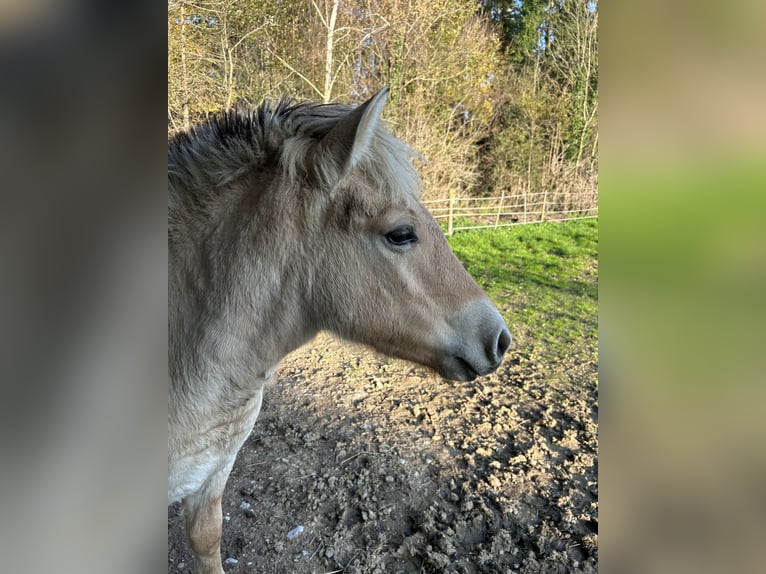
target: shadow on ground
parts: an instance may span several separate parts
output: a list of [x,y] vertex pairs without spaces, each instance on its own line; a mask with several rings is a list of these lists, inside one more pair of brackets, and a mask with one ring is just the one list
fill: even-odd
[[[489,572],[558,573],[597,572],[598,487],[597,482],[597,368],[594,348],[573,352],[569,360],[535,363],[535,353],[510,353],[497,373],[470,383],[448,382],[429,372],[323,336],[286,358],[266,391],[263,411],[232,472],[223,502],[224,526],[222,549],[226,572],[289,573],[484,573]],[[191,573],[191,556],[182,534],[178,505],[168,511],[168,572]],[[287,533],[300,525],[304,531],[288,539]]]

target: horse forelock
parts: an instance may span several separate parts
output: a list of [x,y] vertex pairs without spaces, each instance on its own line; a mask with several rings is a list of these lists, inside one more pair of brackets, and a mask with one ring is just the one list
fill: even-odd
[[[283,185],[304,185],[319,173],[324,181],[338,180],[337,167],[331,158],[320,158],[313,154],[316,144],[354,107],[342,104],[297,103],[286,97],[277,102],[266,100],[256,108],[241,105],[213,117],[173,137],[168,144],[168,174],[170,186],[195,191],[224,186],[251,171],[261,169],[270,163],[278,164],[283,177]],[[369,148],[360,161],[355,171],[362,175],[391,200],[400,197],[418,198],[421,180],[411,161],[415,153],[407,144],[397,139],[381,121],[370,140]]]

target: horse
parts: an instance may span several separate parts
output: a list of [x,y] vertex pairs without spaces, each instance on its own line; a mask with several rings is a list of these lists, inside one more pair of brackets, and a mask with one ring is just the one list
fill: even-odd
[[239,106],[171,137],[168,143],[168,209],[169,308],[168,504],[181,501],[184,526],[194,557],[194,574],[221,574],[222,493],[238,452],[252,430],[261,408],[263,389],[282,358],[325,330],[388,355],[430,367],[449,380],[468,381],[495,371],[511,344],[511,334],[497,309],[452,253],[441,228],[419,200],[421,181],[413,162],[415,151],[393,135],[381,118],[389,89],[383,88],[360,106],[265,100],[257,109]]

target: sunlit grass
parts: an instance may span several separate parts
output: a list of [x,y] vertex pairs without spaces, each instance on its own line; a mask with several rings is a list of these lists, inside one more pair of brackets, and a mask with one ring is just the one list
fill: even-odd
[[598,219],[561,222],[459,232],[448,239],[453,249],[466,268],[499,307],[514,336],[516,353],[529,358],[565,358],[584,353],[589,360],[595,360],[598,322]]

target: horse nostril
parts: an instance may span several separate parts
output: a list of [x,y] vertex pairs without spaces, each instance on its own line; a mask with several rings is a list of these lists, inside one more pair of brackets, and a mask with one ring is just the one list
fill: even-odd
[[510,333],[507,329],[503,329],[500,333],[497,342],[497,356],[498,360],[502,358],[510,346],[512,338]]

